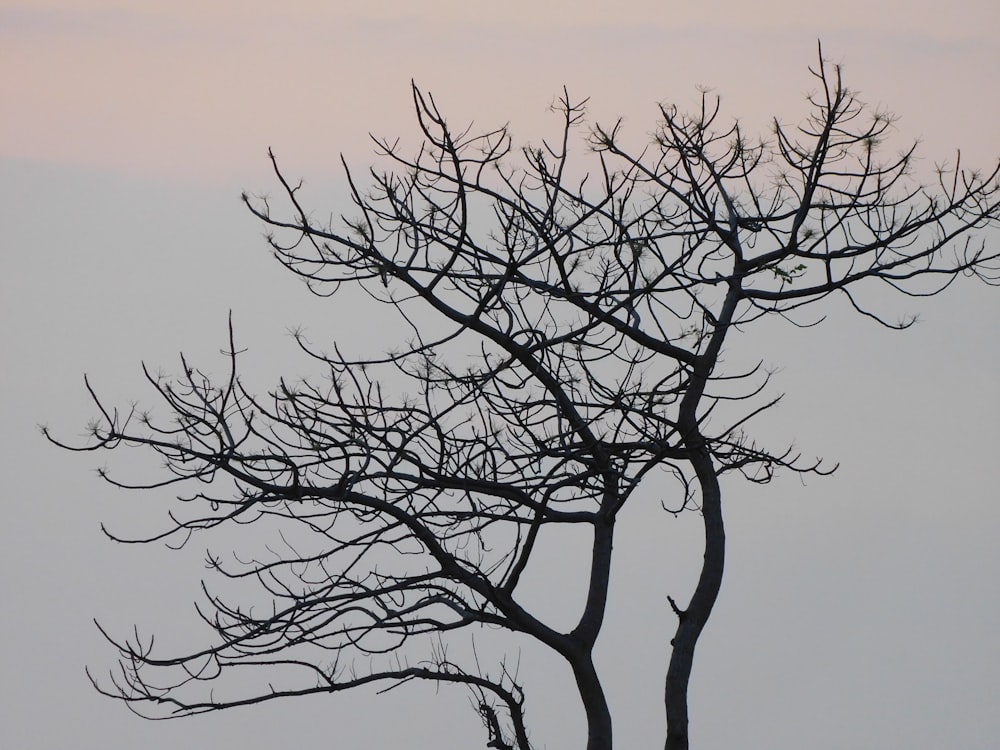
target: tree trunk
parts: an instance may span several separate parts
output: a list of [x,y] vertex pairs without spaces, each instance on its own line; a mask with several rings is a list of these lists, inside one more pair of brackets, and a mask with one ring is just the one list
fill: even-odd
[[610,710],[600,681],[590,655],[571,661],[576,681],[586,713],[588,733],[586,750],[612,750],[612,723]]
[[721,587],[725,554],[725,533],[721,505],[721,491],[711,456],[702,448],[692,462],[696,471],[701,489],[702,508],[705,536],[705,545],[703,565],[696,589],[686,610],[677,610],[678,624],[674,638],[671,642],[673,647],[665,683],[665,699],[667,719],[667,737],[664,750],[688,750],[688,688],[696,644],[709,617]]

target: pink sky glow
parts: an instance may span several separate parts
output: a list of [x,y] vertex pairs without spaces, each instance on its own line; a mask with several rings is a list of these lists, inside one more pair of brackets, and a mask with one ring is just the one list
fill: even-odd
[[999,11],[991,0],[960,0],[943,11],[941,4],[850,0],[834,9],[822,3],[682,3],[669,7],[651,0],[598,3],[379,2],[359,6],[326,2],[263,3],[199,2],[10,2],[0,2],[0,85],[4,116],[0,122],[0,156],[209,183],[260,174],[261,158],[268,146],[312,174],[334,169],[339,152],[368,161],[367,133],[412,135],[407,86],[411,77],[435,94],[452,120],[489,126],[509,121],[520,140],[538,139],[557,124],[545,118],[546,106],[565,83],[576,97],[591,96],[594,115],[606,120],[623,114],[637,137],[651,130],[657,100],[693,103],[697,85],[708,85],[723,96],[728,111],[758,128],[773,114],[792,121],[805,112],[802,96],[811,86],[805,67],[814,62],[816,38],[823,37],[826,55],[846,64],[847,80],[873,104],[883,103],[903,116],[900,133],[925,140],[925,154],[947,159],[958,145],[980,162],[994,156],[1000,107],[992,93],[1000,63],[1000,48],[994,40]]

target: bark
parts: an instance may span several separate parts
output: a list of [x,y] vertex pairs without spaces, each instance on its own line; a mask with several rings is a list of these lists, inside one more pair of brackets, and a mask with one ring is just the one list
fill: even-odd
[[[586,715],[588,731],[587,750],[612,750],[612,723],[610,710],[592,658],[593,650],[604,620],[610,576],[614,529],[614,519],[611,514],[602,516],[595,524],[590,579],[587,601],[579,623],[569,637],[569,641],[573,644],[567,658],[571,664]],[[614,505],[614,496],[608,496],[606,505]]]
[[576,681],[586,713],[588,733],[586,750],[612,750],[612,723],[610,710],[602,686],[589,653],[581,658],[572,660],[572,665]]
[[689,750],[688,688],[696,645],[718,597],[722,582],[725,560],[725,534],[718,473],[709,448],[699,426],[698,408],[710,376],[716,364],[739,300],[741,291],[738,285],[731,282],[726,301],[708,346],[696,365],[690,388],[682,400],[678,422],[700,490],[705,541],[703,563],[698,582],[687,608],[683,611],[670,599],[678,619],[665,684],[665,704],[667,720],[667,735],[664,750]]
[[667,737],[664,750],[688,750],[688,687],[696,645],[717,599],[722,583],[725,554],[725,534],[721,504],[721,491],[711,457],[704,451],[698,454],[693,462],[701,489],[705,544],[703,564],[696,589],[686,610],[675,609],[678,617],[678,624],[672,644],[673,648],[668,668],[665,686],[665,699],[667,719]]

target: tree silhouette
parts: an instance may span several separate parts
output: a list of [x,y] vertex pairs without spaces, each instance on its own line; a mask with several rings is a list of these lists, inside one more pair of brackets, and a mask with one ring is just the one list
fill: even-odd
[[[820,52],[808,121],[795,128],[776,121],[767,140],[751,141],[737,123],[723,123],[718,100],[705,93],[694,114],[663,105],[652,142],[636,153],[622,145],[621,124],[587,125],[584,104],[564,93],[555,107],[563,123],[557,140],[517,149],[505,127],[481,134],[451,129],[431,96],[413,86],[413,102],[424,143],[410,156],[394,141],[376,140],[386,171],[370,170],[364,187],[344,163],[356,214],[329,224],[315,222],[302,194],[272,159],[285,206],[243,195],[249,210],[272,229],[268,239],[278,260],[322,296],[362,289],[367,304],[392,310],[409,332],[382,356],[361,358],[298,343],[328,376],[320,382],[282,382],[265,398],[244,388],[231,324],[226,378],[215,382],[182,358],[183,375],[173,380],[145,371],[167,415],[110,408],[86,385],[99,410],[89,443],[71,450],[142,448],[160,454],[167,473],[139,484],[101,473],[114,486],[140,489],[189,484],[163,532],[137,541],[179,540],[228,524],[252,524],[274,536],[267,559],[210,559],[212,569],[240,590],[236,603],[205,588],[201,615],[215,638],[200,651],[164,656],[142,639],[109,639],[121,652],[120,668],[96,687],[139,708],[189,715],[278,698],[421,680],[466,686],[482,716],[488,748],[530,748],[518,671],[503,660],[487,666],[474,651],[457,654],[449,646],[488,627],[529,639],[559,655],[572,670],[586,716],[588,750],[612,748],[612,717],[592,655],[605,618],[616,517],[640,486],[658,482],[668,511],[699,513],[704,526],[704,561],[689,601],[669,600],[677,621],[663,625],[673,649],[665,678],[666,750],[688,748],[687,690],[696,644],[716,601],[724,570],[725,544],[720,477],[729,472],[765,484],[780,470],[823,474],[833,467],[760,445],[746,431],[752,418],[776,404],[764,364],[739,373],[725,370],[720,357],[728,338],[748,335],[759,320],[777,315],[794,325],[813,325],[824,300],[834,298],[886,327],[906,328],[913,320],[890,321],[877,307],[880,287],[913,296],[933,296],[964,274],[996,284],[999,256],[977,232],[1000,225],[999,176],[943,165],[929,188],[911,180],[912,149],[883,160],[879,146],[893,119],[862,104]],[[585,528],[592,545],[585,599],[568,632],[549,625],[519,598],[525,574],[549,524]],[[570,160],[571,141],[585,132],[593,164],[585,175]],[[242,666],[264,671],[269,681],[253,693],[231,677]],[[346,315],[364,314],[356,296],[339,309]]]

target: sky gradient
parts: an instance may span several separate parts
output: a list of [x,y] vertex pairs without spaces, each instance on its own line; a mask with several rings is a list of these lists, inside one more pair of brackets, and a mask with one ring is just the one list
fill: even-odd
[[[229,309],[248,350],[250,379],[260,390],[303,369],[287,331],[299,323],[348,343],[395,338],[397,332],[308,295],[270,259],[259,227],[237,201],[240,191],[277,192],[265,156],[271,146],[292,176],[305,178],[311,206],[338,214],[344,196],[339,154],[361,169],[373,160],[368,133],[414,138],[409,80],[431,91],[452,122],[486,128],[509,121],[517,143],[539,140],[559,127],[546,108],[564,84],[603,122],[623,115],[629,137],[640,143],[654,127],[657,101],[693,104],[702,85],[721,95],[725,112],[764,134],[772,115],[792,123],[804,116],[818,37],[864,100],[898,113],[898,145],[921,139],[918,177],[962,148],[963,160],[990,169],[1000,152],[998,9],[992,0],[870,3],[688,2],[666,11],[663,2],[368,3],[365,10],[334,2],[131,2],[0,2],[0,327],[4,503],[0,568],[4,615],[0,689],[0,747],[110,750],[290,746],[353,748],[400,746],[463,748],[483,746],[478,719],[462,694],[410,688],[377,697],[368,691],[173,722],[143,722],[91,690],[82,668],[101,672],[115,659],[92,625],[94,616],[121,634],[137,623],[168,645],[200,642],[193,610],[204,544],[186,553],[113,545],[101,536],[99,523],[129,531],[154,528],[166,508],[150,498],[109,491],[93,474],[104,457],[63,455],[43,443],[38,422],[67,437],[80,436],[91,413],[82,384],[83,371],[114,401],[148,400],[138,363],[175,370],[178,350],[215,368]],[[1000,417],[1000,292],[965,279],[944,295],[909,307],[922,321],[902,335],[879,330],[834,306],[826,325],[805,332],[774,326],[733,349],[732,358],[763,356],[779,370],[777,387],[788,394],[781,408],[761,420],[756,434],[842,463],[836,476],[803,484],[789,476],[764,489],[728,485],[729,570],[696,660],[692,686],[692,731],[696,750],[991,748],[1000,734],[1000,584],[1000,508],[995,473]],[[600,645],[621,748],[662,745],[663,622],[673,627],[664,595],[688,592],[699,553],[697,519],[671,519],[650,499],[625,512],[610,618]],[[529,719],[539,748],[578,748],[580,727],[570,683],[525,653]],[[572,539],[551,561],[557,576],[575,577]]]

